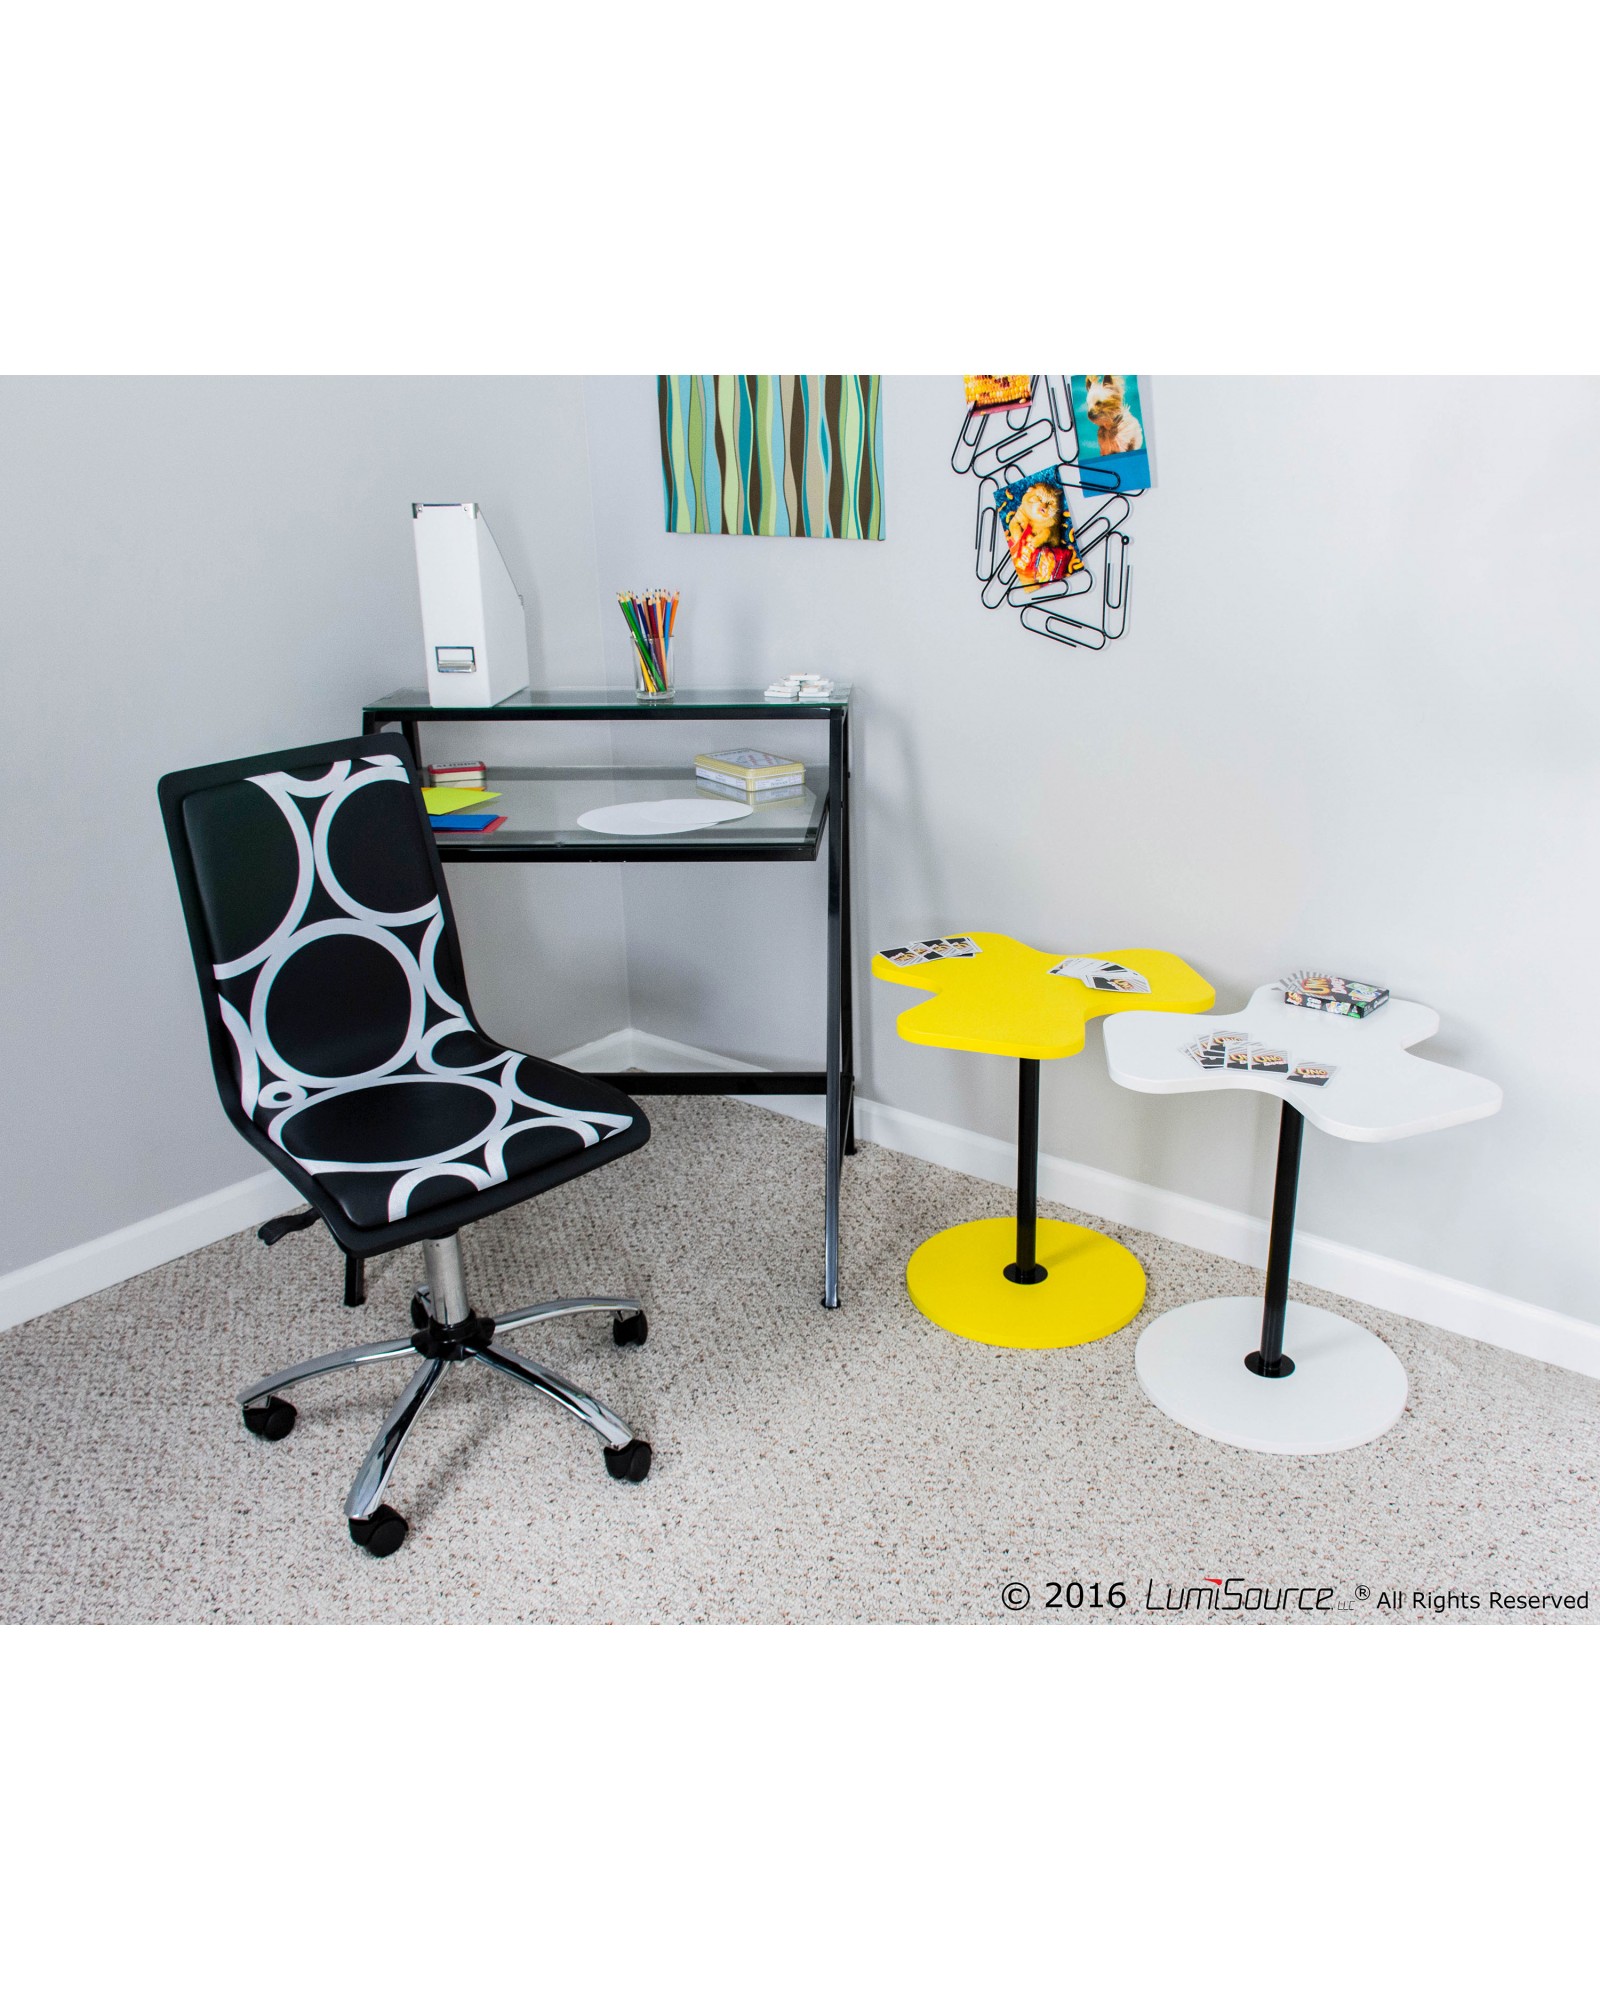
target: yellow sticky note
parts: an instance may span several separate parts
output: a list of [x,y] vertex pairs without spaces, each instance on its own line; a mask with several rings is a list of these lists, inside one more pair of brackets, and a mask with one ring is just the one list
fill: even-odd
[[497,791],[471,787],[423,787],[424,805],[430,814],[445,814],[469,810],[501,795]]

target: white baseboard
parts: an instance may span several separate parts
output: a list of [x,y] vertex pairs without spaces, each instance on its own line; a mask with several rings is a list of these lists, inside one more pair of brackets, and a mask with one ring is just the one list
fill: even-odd
[[151,1269],[243,1229],[257,1227],[271,1217],[304,1205],[296,1190],[271,1168],[254,1176],[42,1260],[0,1276],[0,1330],[4,1330]]
[[[1310,1285],[1593,1377],[1600,1377],[1600,1326],[1310,1233],[1296,1233],[1294,1276]],[[300,1205],[296,1191],[270,1170],[0,1277],[0,1331],[60,1307]],[[1092,1215],[1263,1268],[1268,1225],[1259,1218],[1048,1154],[1040,1154],[1040,1195]],[[1015,1176],[1012,1144],[858,1096],[856,1125],[862,1138],[914,1157],[1008,1186]],[[632,1067],[741,1072],[758,1066],[630,1028],[619,1030],[554,1059],[576,1068],[619,1070]],[[823,1119],[819,1098],[751,1095],[737,1099],[815,1124]]]
[[[42,1260],[0,1275],[0,1332],[71,1303],[304,1204],[296,1190],[271,1168],[254,1176]],[[632,1067],[725,1068],[753,1067],[624,1028],[555,1059],[579,1068],[615,1070]]]
[[[304,1204],[296,1189],[270,1168],[254,1176],[42,1260],[0,1275],[0,1332],[54,1310]],[[557,1059],[577,1068],[616,1069],[635,1067],[727,1068],[749,1067],[630,1030],[619,1030]]]
[[549,1059],[574,1069],[611,1072],[631,1068],[725,1071],[756,1070],[760,1065],[713,1053],[631,1027],[623,1028]]
[[[641,1058],[642,1036],[635,1030],[624,1027],[550,1059],[574,1069],[596,1071],[611,1071],[649,1066],[655,1062],[654,1043],[649,1058]],[[662,1041],[661,1049],[676,1046]],[[719,1066],[706,1063],[706,1067]]]
[[[1600,1378],[1600,1326],[1309,1232],[1295,1233],[1294,1276],[1302,1282],[1454,1333]],[[1268,1227],[1263,1219],[1049,1154],[1039,1155],[1040,1196],[1098,1217],[1265,1269]],[[857,1131],[862,1138],[920,1159],[1005,1185],[1014,1184],[1015,1154],[1013,1144],[860,1097],[856,1101]],[[591,1047],[603,1050],[604,1062],[590,1061],[587,1049],[570,1052],[573,1067],[665,1067],[739,1072],[754,1065],[630,1029]],[[741,1096],[737,1099],[816,1124],[823,1122],[820,1098]]]

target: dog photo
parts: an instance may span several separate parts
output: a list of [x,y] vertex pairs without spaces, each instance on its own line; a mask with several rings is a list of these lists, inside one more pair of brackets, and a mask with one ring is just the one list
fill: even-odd
[[1147,490],[1151,483],[1147,443],[1137,375],[1075,375],[1070,378],[1080,478],[1086,492]]

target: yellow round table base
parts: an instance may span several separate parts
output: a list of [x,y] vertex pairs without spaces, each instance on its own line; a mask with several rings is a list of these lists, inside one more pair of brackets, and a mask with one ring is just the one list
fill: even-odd
[[983,1344],[1026,1349],[1051,1349],[1095,1342],[1129,1324],[1140,1313],[1147,1281],[1142,1266],[1126,1248],[1101,1233],[1057,1220],[1038,1219],[1036,1257],[1050,1275],[1042,1282],[1024,1286],[1008,1280],[1003,1272],[1016,1256],[1016,1223],[1009,1218],[971,1221],[941,1232],[921,1244],[907,1263],[906,1280],[909,1295],[920,1312],[943,1330]]

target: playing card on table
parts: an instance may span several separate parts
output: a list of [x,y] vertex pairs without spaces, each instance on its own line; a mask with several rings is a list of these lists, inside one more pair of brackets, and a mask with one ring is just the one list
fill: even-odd
[[1149,994],[1149,981],[1145,976],[1117,962],[1083,957],[1070,957],[1049,968],[1050,975],[1075,978],[1094,990],[1138,994]]
[[937,938],[916,942],[903,946],[883,949],[879,954],[891,963],[905,967],[951,958],[965,958],[981,955],[981,949],[968,935]]

